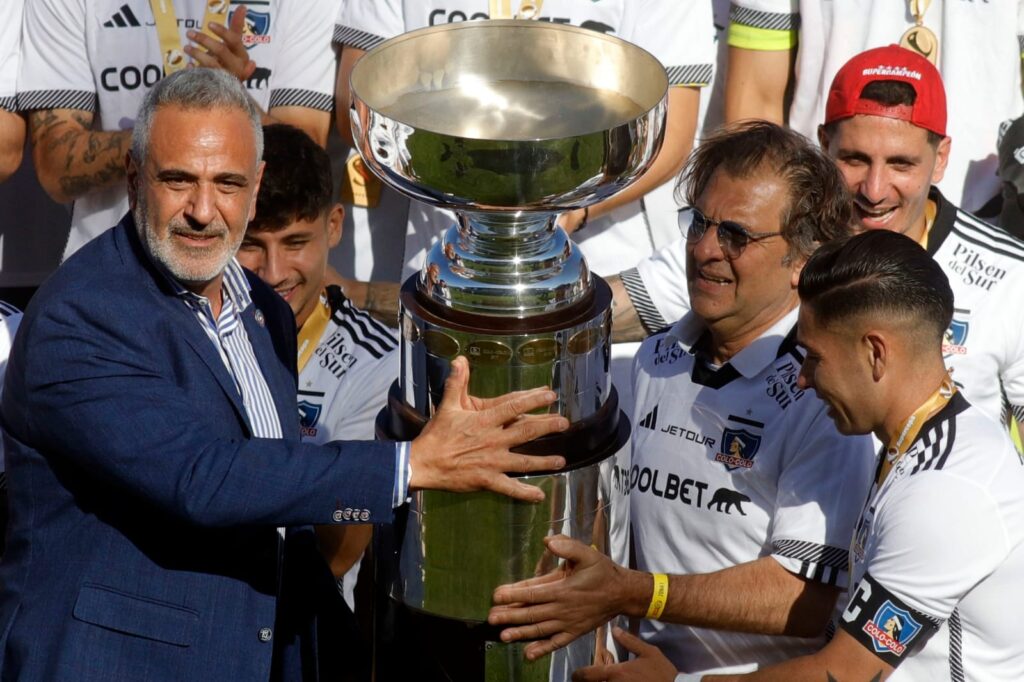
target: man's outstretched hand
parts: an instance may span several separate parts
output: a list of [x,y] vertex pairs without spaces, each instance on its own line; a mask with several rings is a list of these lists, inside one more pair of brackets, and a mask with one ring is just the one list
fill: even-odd
[[510,448],[544,435],[565,430],[569,425],[568,420],[558,415],[528,415],[530,411],[550,405],[557,397],[553,391],[542,388],[516,392],[489,399],[474,398],[468,394],[469,368],[466,359],[460,356],[453,361],[441,404],[420,435],[410,444],[411,489],[435,489],[461,492],[488,490],[526,501],[540,502],[545,497],[539,488],[519,482],[507,476],[506,472],[522,473],[561,469],[566,462],[561,456],[535,456],[512,453]]
[[[620,567],[598,551],[566,536],[545,537],[548,550],[564,560],[557,569],[546,575],[497,588],[493,600],[495,604],[488,616],[488,623],[500,626],[513,625],[501,631],[501,639],[506,642],[528,639],[538,640],[526,645],[525,654],[529,660],[536,660],[602,625],[618,614],[637,615],[630,612],[628,595],[630,583],[643,579],[642,574]],[[646,586],[639,586],[640,591],[652,589],[648,575]]]

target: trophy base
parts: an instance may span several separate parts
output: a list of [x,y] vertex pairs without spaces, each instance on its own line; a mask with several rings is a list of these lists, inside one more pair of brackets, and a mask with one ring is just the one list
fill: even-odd
[[[397,511],[394,527],[378,527],[375,537],[375,561],[374,679],[464,680],[468,682],[508,680],[542,681],[569,679],[572,670],[594,662],[598,648],[604,646],[605,636],[600,632],[581,638],[550,656],[531,663],[523,657],[523,644],[502,644],[498,629],[485,623],[493,591],[499,585],[547,573],[557,566],[557,558],[545,549],[543,537],[562,533],[609,553],[609,538],[624,535],[611,526],[625,516],[610,514],[614,491],[616,452],[629,440],[629,420],[618,408],[617,393],[612,389],[603,418],[574,425],[569,436],[541,438],[516,449],[531,454],[574,454],[565,470],[518,477],[545,490],[546,499],[538,504],[523,503],[491,493],[452,494],[434,491],[416,491],[410,504]],[[414,438],[426,421],[401,401],[395,386],[388,406],[377,417],[378,436],[391,441]]]

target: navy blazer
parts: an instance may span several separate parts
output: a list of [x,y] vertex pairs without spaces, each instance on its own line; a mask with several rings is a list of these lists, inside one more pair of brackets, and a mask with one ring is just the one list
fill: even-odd
[[280,626],[281,550],[276,527],[334,523],[344,508],[367,509],[373,522],[390,522],[395,469],[393,443],[300,444],[296,403],[294,322],[289,307],[270,289],[250,275],[254,304],[243,312],[244,324],[276,404],[285,438],[253,439],[239,394],[216,349],[186,305],[175,296],[142,249],[133,220],[129,216],[79,251],[38,291],[22,323],[9,362],[2,408],[10,502],[7,550],[0,565],[0,677],[4,680],[146,681],[169,680],[268,680],[274,648],[276,678],[299,679],[299,669],[291,664],[297,628]]

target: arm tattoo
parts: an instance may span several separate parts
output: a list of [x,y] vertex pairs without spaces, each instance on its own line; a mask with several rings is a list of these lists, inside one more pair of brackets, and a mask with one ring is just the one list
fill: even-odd
[[73,111],[66,115],[60,115],[53,110],[36,110],[29,115],[33,144],[44,153],[44,161],[40,166],[48,166],[61,193],[71,199],[115,183],[124,176],[123,160],[124,155],[130,145],[130,131],[92,131],[93,115],[87,112]]

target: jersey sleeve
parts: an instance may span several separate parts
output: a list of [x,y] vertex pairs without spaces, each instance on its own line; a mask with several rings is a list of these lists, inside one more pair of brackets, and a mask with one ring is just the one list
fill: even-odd
[[789,50],[796,46],[798,40],[800,16],[798,0],[735,0],[731,3],[727,41],[729,46],[750,50],[771,51]]
[[268,108],[294,106],[329,112],[333,110],[333,101],[335,57],[331,44],[331,27],[337,4],[331,0],[306,0],[301,3],[282,3],[283,10],[287,12],[278,39],[281,43],[277,48],[274,58],[272,85]]
[[21,45],[21,35],[23,0],[12,0],[11,5],[12,14],[7,17],[7,21],[0,23],[0,109],[8,111],[16,111],[16,87]]
[[657,250],[654,254],[638,263],[636,267],[621,273],[620,277],[639,318],[647,331],[651,333],[680,319],[690,308],[685,265],[685,240],[681,239]]
[[86,33],[87,18],[84,0],[34,0],[26,4],[23,27],[21,56],[18,80],[18,108],[23,111],[42,109],[72,109],[94,112],[97,108],[97,94],[88,56]]
[[714,42],[715,36],[711,2],[680,2],[676,0],[643,0],[636,3],[636,19],[632,35],[622,37],[648,50],[663,63],[668,74],[670,86],[704,87],[711,83],[716,54]]
[[[809,413],[808,418],[793,424],[786,439],[787,452],[783,457],[771,534],[771,556],[789,571],[808,579],[844,588],[848,586],[848,551],[856,523],[869,491],[875,462],[872,440],[867,436],[843,436],[837,430],[820,402]],[[805,394],[804,400],[817,400]]]
[[936,620],[946,620],[963,596],[1005,559],[1010,549],[1007,542],[1010,535],[1003,526],[996,501],[975,482],[944,472],[924,471],[912,476],[890,495],[890,502],[876,511],[871,532],[875,536],[865,560],[865,569],[876,581],[913,608]]
[[889,501],[876,511],[865,563],[865,572],[840,620],[840,626],[888,663],[898,665],[951,615],[961,599],[1004,560],[1010,550],[1007,531],[1002,525],[996,502],[978,484],[944,472],[926,471],[912,476],[890,492]]
[[347,0],[341,4],[334,27],[333,42],[338,45],[351,47],[367,51],[387,39],[403,33],[406,29],[400,0]]

